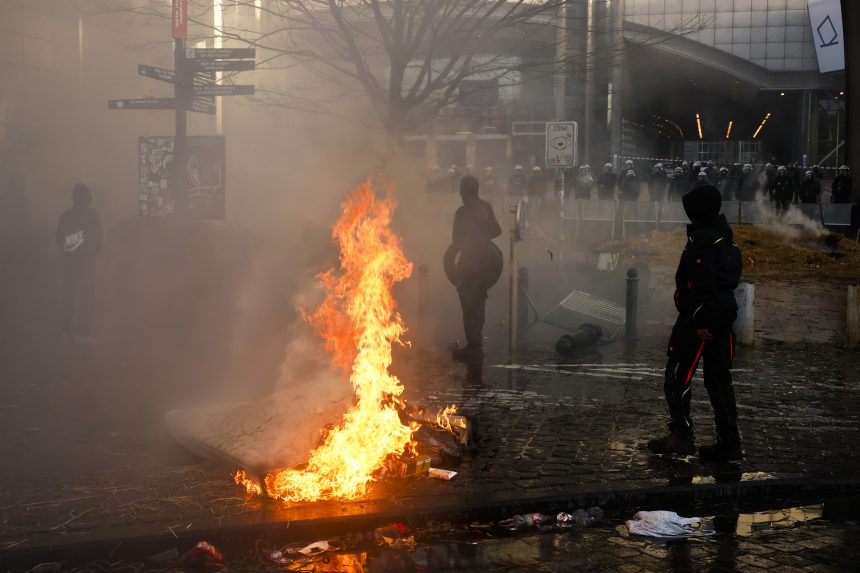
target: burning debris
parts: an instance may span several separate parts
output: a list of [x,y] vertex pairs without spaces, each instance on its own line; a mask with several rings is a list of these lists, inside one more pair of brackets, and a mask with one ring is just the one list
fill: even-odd
[[391,293],[394,284],[409,277],[413,267],[403,254],[398,236],[389,228],[395,202],[389,189],[386,198],[379,198],[371,182],[367,181],[345,198],[342,215],[333,228],[333,237],[340,248],[340,269],[324,272],[319,278],[327,294],[325,301],[306,318],[322,337],[334,363],[348,375],[355,395],[353,406],[344,413],[342,421],[324,432],[322,442],[310,455],[306,465],[269,472],[262,484],[242,469],[233,476],[249,493],[262,494],[285,501],[311,501],[329,499],[353,499],[364,494],[368,484],[388,473],[400,477],[427,475],[432,461],[444,464],[458,461],[469,442],[470,425],[465,417],[455,415],[456,406],[448,406],[430,419],[422,409],[408,405],[401,397],[403,386],[389,370],[392,360],[392,344],[401,344],[405,328]]

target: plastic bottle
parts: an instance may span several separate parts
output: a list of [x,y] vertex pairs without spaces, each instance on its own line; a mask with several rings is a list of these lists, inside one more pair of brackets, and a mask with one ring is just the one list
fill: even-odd
[[513,530],[519,530],[551,523],[554,521],[554,516],[546,514],[536,513],[531,513],[527,514],[515,515],[513,517],[500,521],[498,525]]
[[603,511],[598,506],[586,509],[578,509],[571,514],[562,512],[556,516],[556,523],[567,526],[574,525],[578,525],[586,527],[591,526],[594,522],[603,518]]

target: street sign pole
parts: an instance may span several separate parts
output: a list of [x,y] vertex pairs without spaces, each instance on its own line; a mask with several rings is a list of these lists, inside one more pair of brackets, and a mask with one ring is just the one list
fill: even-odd
[[187,79],[186,68],[184,64],[185,44],[185,38],[175,38],[175,57],[174,66],[176,82],[174,88],[175,94],[175,123],[174,158],[171,176],[175,205],[177,213],[185,213],[187,203],[183,186],[184,175],[185,155],[187,128],[186,117]]

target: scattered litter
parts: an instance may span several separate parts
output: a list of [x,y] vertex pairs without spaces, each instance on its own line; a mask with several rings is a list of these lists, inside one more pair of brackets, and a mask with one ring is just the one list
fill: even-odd
[[445,480],[450,480],[457,475],[457,472],[449,470],[440,469],[431,467],[429,470],[429,477],[434,478]]
[[431,456],[423,455],[414,456],[405,454],[397,458],[393,457],[388,458],[387,463],[388,468],[395,476],[403,478],[410,477],[415,477],[429,472],[431,460]]
[[377,544],[384,545],[395,548],[401,547],[414,548],[416,543],[414,534],[412,530],[408,525],[399,522],[379,527],[374,530],[374,538]]
[[290,550],[290,553],[299,553],[306,556],[315,555],[334,549],[327,540],[322,540],[310,544],[300,549]]
[[714,530],[700,530],[701,522],[700,517],[683,518],[673,511],[640,511],[635,514],[634,519],[625,521],[630,534],[669,539],[675,539],[693,537],[704,537],[714,535]]
[[563,527],[565,526],[578,525],[585,527],[590,527],[594,522],[602,520],[604,516],[601,508],[596,506],[585,509],[578,509],[571,514],[562,512],[556,515],[556,523]]
[[274,563],[281,564],[292,564],[293,560],[285,556],[283,552],[278,550],[274,550],[267,553],[266,558],[270,561]]
[[532,513],[517,515],[498,522],[498,526],[514,531],[537,527],[543,529],[565,529],[575,525],[589,527],[596,521],[603,519],[604,514],[601,508],[597,506],[585,509],[578,509],[572,513],[562,512],[555,515],[550,514]]
[[183,557],[187,569],[194,565],[203,566],[210,564],[220,565],[224,563],[224,558],[220,551],[214,546],[205,541],[201,541],[193,548],[184,554]]

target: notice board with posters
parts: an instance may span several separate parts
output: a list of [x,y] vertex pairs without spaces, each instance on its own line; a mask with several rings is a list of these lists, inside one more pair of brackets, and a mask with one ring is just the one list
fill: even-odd
[[[178,176],[188,216],[209,219],[223,219],[225,215],[225,140],[223,136],[189,136],[186,140],[186,162]],[[174,156],[173,136],[146,136],[139,138],[139,208],[141,216],[168,216],[176,213],[176,201],[179,194],[170,188]]]

